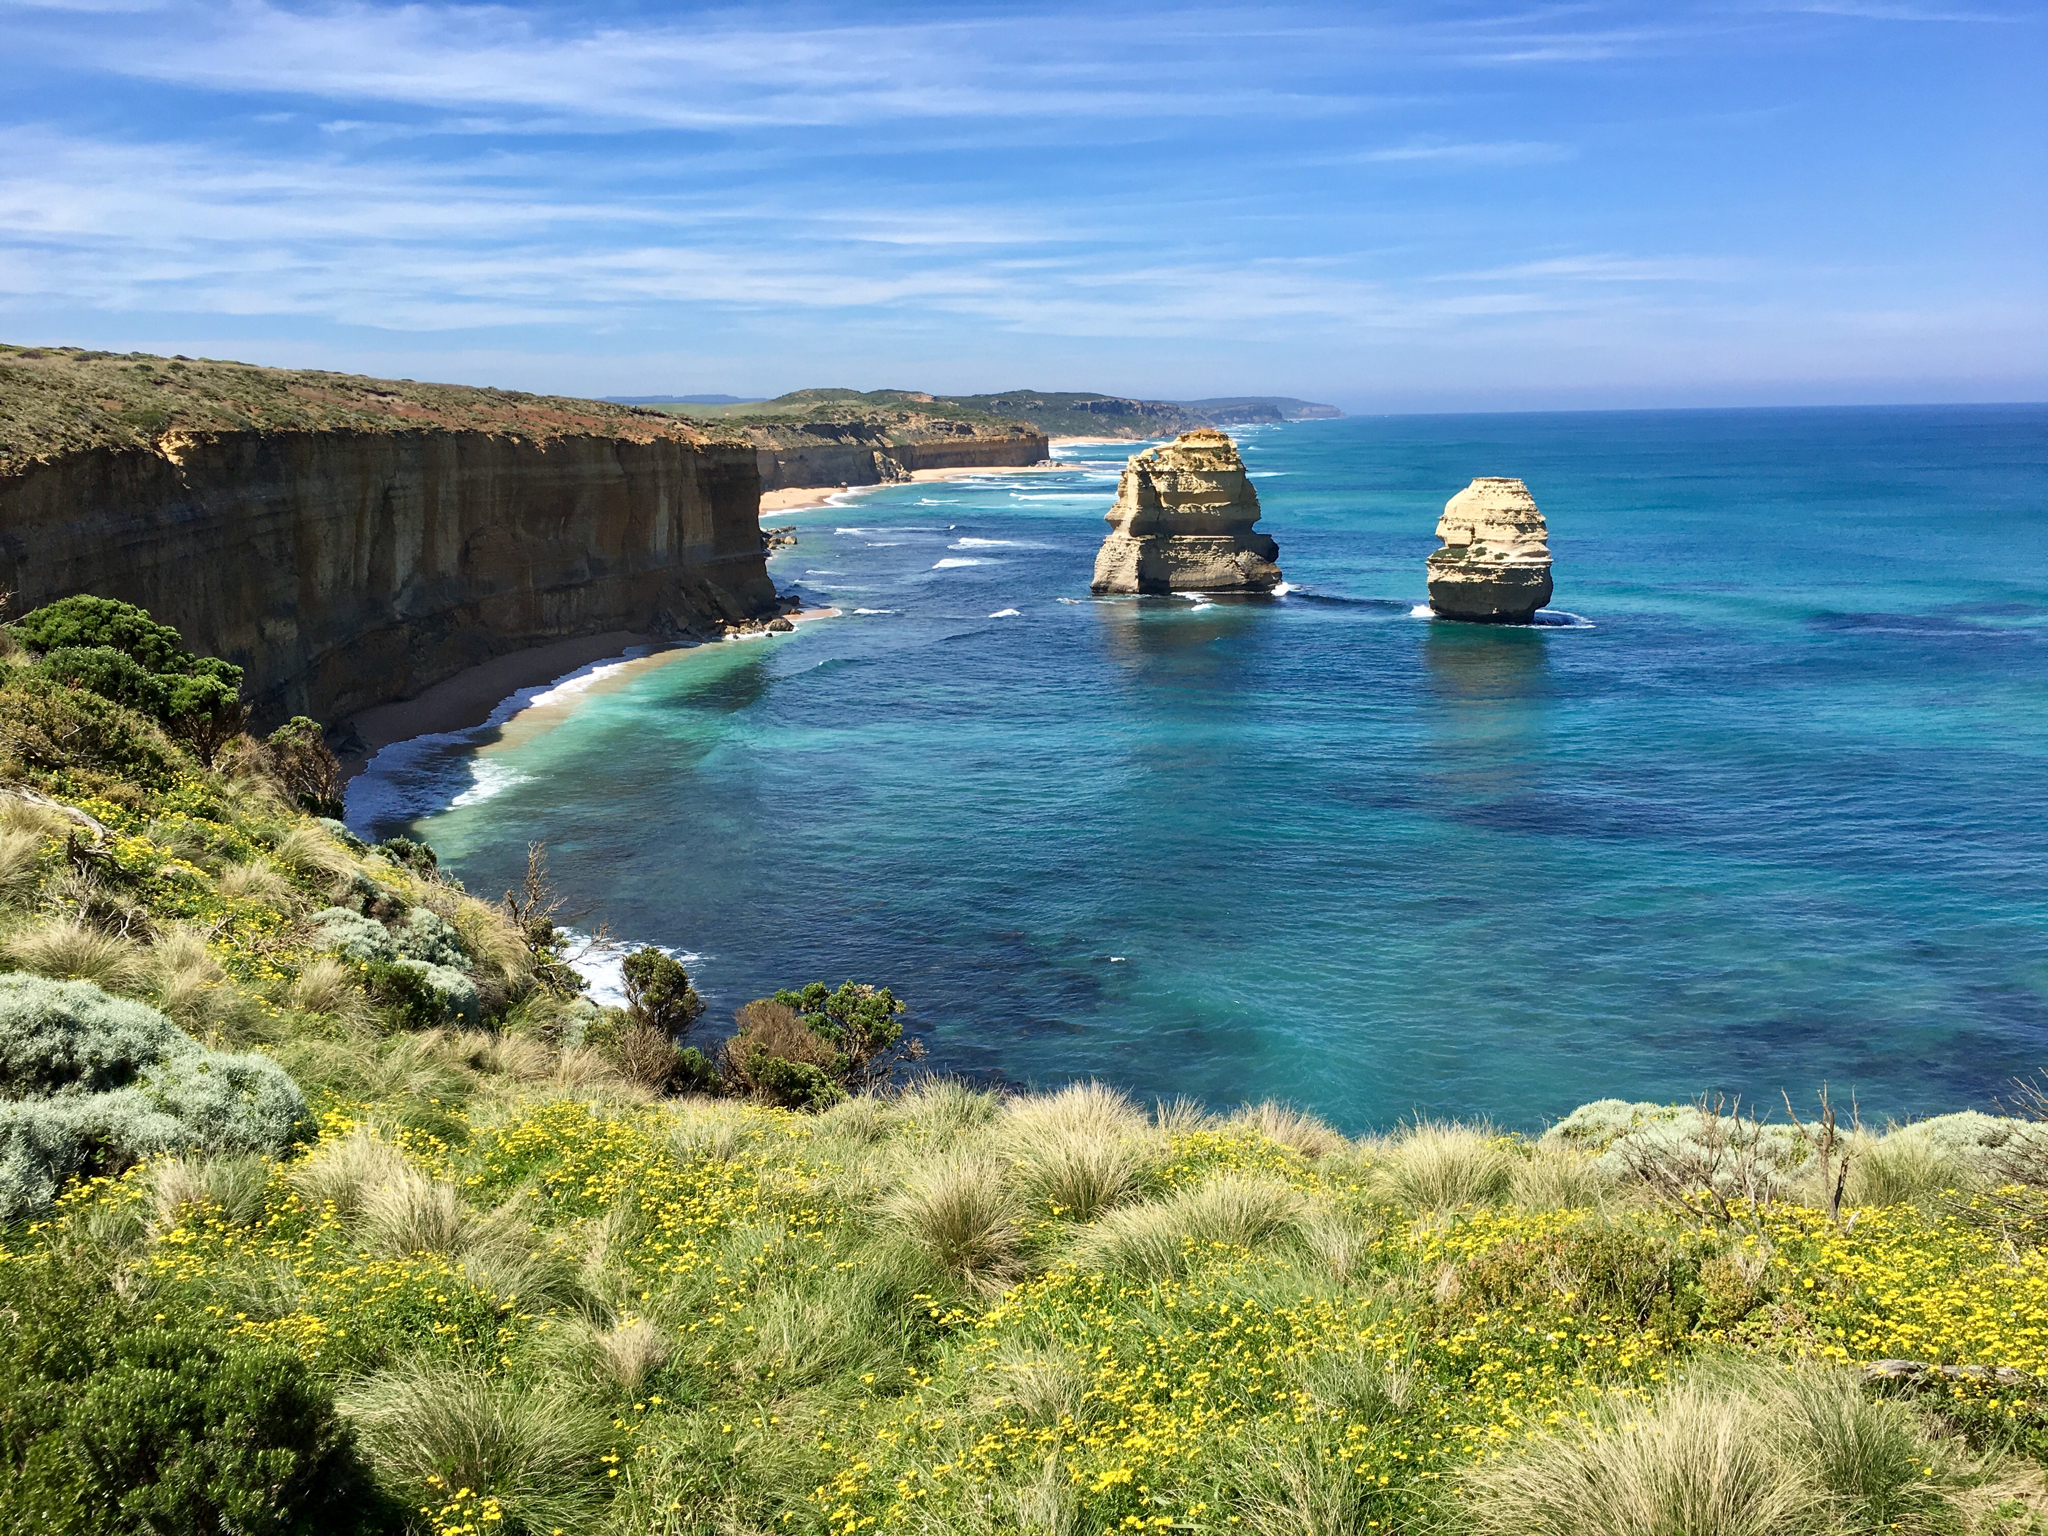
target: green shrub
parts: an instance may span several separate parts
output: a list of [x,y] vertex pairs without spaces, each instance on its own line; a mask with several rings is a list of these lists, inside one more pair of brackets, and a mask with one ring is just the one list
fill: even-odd
[[160,720],[168,706],[169,690],[163,681],[146,670],[125,652],[109,646],[66,646],[50,651],[38,668],[43,675],[69,688],[85,688],[104,698]]
[[333,752],[327,747],[320,723],[304,716],[295,716],[270,734],[265,743],[268,770],[300,808],[322,818],[337,818],[344,814],[341,767]]
[[72,689],[38,672],[14,671],[0,685],[0,740],[19,771],[61,772],[80,769],[150,788],[168,787],[190,763],[167,741],[155,720],[84,689]]
[[239,696],[243,670],[218,658],[197,656],[185,648],[177,630],[156,622],[142,609],[116,600],[83,595],[67,598],[26,615],[13,626],[16,640],[44,656],[43,669],[68,686],[85,688],[149,716],[192,745],[203,763],[211,764],[218,749],[238,734],[247,714]]
[[736,1091],[784,1107],[820,1110],[846,1097],[843,1084],[849,1061],[831,1041],[808,1028],[793,1008],[777,999],[751,1002],[735,1013],[740,1031],[723,1045],[723,1064],[726,1079]]
[[6,974],[0,977],[0,1097],[19,1100],[63,1093],[102,1093],[130,1085],[148,1068],[181,1051],[197,1051],[199,1046],[156,1010],[136,1002],[113,998],[91,983]]
[[365,986],[374,1003],[382,1009],[395,1027],[408,1030],[423,1030],[436,1028],[447,1022],[448,1010],[442,995],[432,985],[425,967],[416,962],[389,960],[371,960],[364,965]]
[[653,1029],[672,1037],[682,1037],[703,1013],[706,1005],[690,985],[684,966],[658,948],[647,946],[626,957],[622,964],[628,1012]]
[[314,931],[314,943],[319,949],[359,962],[391,961],[397,957],[397,945],[389,929],[374,919],[344,907],[337,906],[320,909],[312,914],[309,921]]
[[119,1170],[142,1158],[170,1150],[277,1153],[307,1134],[311,1124],[304,1095],[279,1065],[265,1056],[207,1051],[153,1008],[109,997],[93,984],[0,975],[0,1222],[44,1209],[72,1176]]
[[57,1255],[29,1253],[0,1266],[0,1459],[0,1529],[98,1536],[210,1536],[229,1531],[255,1536],[395,1530],[326,1388],[294,1353],[273,1346],[245,1343],[173,1310],[163,1297],[140,1306],[123,1301],[104,1278]]
[[836,1074],[841,1082],[859,1091],[887,1083],[899,1062],[923,1058],[922,1042],[905,1042],[901,1018],[907,1007],[887,989],[847,981],[834,991],[815,981],[798,991],[782,990],[775,993],[772,1001],[793,1011],[804,1028],[826,1041],[845,1057],[845,1066]]
[[178,630],[155,622],[145,610],[122,601],[78,594],[38,608],[13,623],[14,637],[32,651],[43,653],[69,648],[110,648],[126,654],[151,675],[186,671],[198,659],[185,648]]
[[672,1036],[624,1009],[603,1009],[584,1029],[584,1043],[595,1049],[626,1078],[660,1093],[705,1093],[715,1091],[719,1084],[716,1068],[699,1049],[678,1047]]

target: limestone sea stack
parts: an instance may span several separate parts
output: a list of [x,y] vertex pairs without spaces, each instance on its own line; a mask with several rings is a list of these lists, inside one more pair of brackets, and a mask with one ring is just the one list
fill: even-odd
[[1481,477],[1449,500],[1435,532],[1445,546],[1427,557],[1429,607],[1443,617],[1479,622],[1526,623],[1552,598],[1553,586],[1546,523],[1522,479]]
[[1091,590],[1097,594],[1243,591],[1268,592],[1282,582],[1274,539],[1252,531],[1261,509],[1233,440],[1219,430],[1197,429],[1131,457],[1121,478],[1117,498],[1106,519],[1113,527],[1099,550]]

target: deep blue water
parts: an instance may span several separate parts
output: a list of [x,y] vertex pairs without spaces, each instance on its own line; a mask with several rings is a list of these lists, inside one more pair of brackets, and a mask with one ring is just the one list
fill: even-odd
[[[1292,591],[1278,600],[1090,599],[1086,583],[1125,448],[1084,449],[1066,472],[881,489],[797,515],[800,544],[771,563],[777,580],[849,611],[784,638],[698,648],[586,702],[552,733],[477,758],[470,737],[395,754],[353,801],[359,822],[416,823],[474,890],[501,890],[542,837],[561,881],[626,936],[688,950],[714,1018],[778,985],[853,977],[894,986],[941,1067],[1040,1084],[1094,1074],[1142,1095],[1294,1099],[1353,1129],[1427,1111],[1534,1125],[1591,1098],[1855,1093],[1867,1119],[1982,1105],[2048,1052],[2048,406],[1370,418],[1249,430],[1241,436]],[[1524,477],[1551,524],[1559,614],[1585,623],[1498,629],[1416,617],[1435,520],[1446,498],[1477,474]]]

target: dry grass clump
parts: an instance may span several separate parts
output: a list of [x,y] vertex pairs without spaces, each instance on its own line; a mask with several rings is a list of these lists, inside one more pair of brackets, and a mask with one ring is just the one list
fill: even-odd
[[291,912],[297,905],[296,896],[289,882],[267,858],[258,857],[247,862],[227,865],[218,879],[222,895],[233,900],[248,901],[267,908]]
[[1515,1205],[1533,1211],[1601,1208],[1613,1194],[1613,1182],[1594,1156],[1566,1148],[1536,1148],[1527,1160],[1513,1164],[1509,1180],[1509,1198]]
[[1697,1371],[1649,1403],[1534,1439],[1510,1456],[1478,1465],[1464,1479],[1464,1528],[1482,1536],[1834,1536],[1843,1532],[1911,1531],[1926,1536],[1967,1530],[1991,1468],[1934,1439],[1913,1411],[1900,1401],[1870,1398],[1851,1373],[1730,1363]]
[[341,1402],[384,1483],[411,1508],[442,1507],[458,1488],[498,1501],[507,1529],[532,1533],[589,1529],[608,1491],[599,1460],[609,1446],[610,1420],[591,1405],[560,1388],[513,1381],[469,1364],[439,1365],[412,1360],[360,1382]]
[[359,1215],[360,1235],[366,1249],[399,1258],[418,1253],[453,1253],[462,1247],[471,1220],[455,1184],[433,1179],[408,1166],[387,1181],[369,1189],[362,1195]]
[[1347,1149],[1351,1145],[1344,1136],[1317,1116],[1271,1100],[1244,1107],[1231,1117],[1231,1123],[1249,1126],[1274,1141],[1293,1148],[1313,1161]]
[[1145,1119],[1122,1093],[1094,1082],[1076,1084],[1051,1095],[1011,1101],[998,1129],[997,1143],[1012,1161],[1014,1182],[1030,1203],[1070,1220],[1089,1222],[1106,1210],[1140,1196],[1159,1151]]
[[1000,1162],[987,1156],[968,1155],[947,1160],[914,1177],[909,1184],[884,1202],[881,1212],[885,1222],[926,1262],[969,1289],[988,1295],[1000,1290],[1021,1272],[1018,1250],[1021,1239],[1018,1208]]
[[[45,839],[39,832],[0,825],[0,900],[18,901],[32,893],[40,881],[40,861]],[[0,804],[20,805],[24,803],[10,799],[0,799]]]
[[1420,1120],[1393,1141],[1382,1161],[1373,1169],[1373,1182],[1381,1195],[1404,1207],[1420,1211],[1442,1211],[1470,1205],[1495,1203],[1509,1194],[1516,1160],[1492,1127]]
[[216,1208],[224,1221],[238,1225],[250,1223],[262,1214],[273,1164],[258,1156],[234,1156],[216,1158],[170,1158],[156,1163],[150,1173],[150,1192],[156,1230],[163,1231],[176,1225],[191,1206]]
[[290,1178],[302,1197],[315,1209],[330,1204],[345,1221],[360,1213],[372,1191],[392,1185],[414,1173],[402,1150],[368,1128],[359,1126],[347,1135],[322,1144],[293,1170]]
[[1113,1210],[1081,1235],[1075,1251],[1082,1264],[1116,1271],[1138,1278],[1155,1279],[1181,1274],[1216,1249],[1250,1250],[1297,1233],[1308,1208],[1305,1196],[1286,1183],[1266,1175],[1227,1172],[1165,1198]]
[[144,947],[125,937],[108,934],[69,918],[53,918],[35,925],[14,936],[5,947],[8,955],[20,968],[52,979],[89,981],[110,992],[132,993],[145,989],[150,978],[150,963]]
[[344,962],[332,956],[323,956],[307,961],[294,980],[288,994],[290,1005],[297,1011],[320,1016],[353,1026],[367,1023],[371,1014],[369,1000],[355,972]]

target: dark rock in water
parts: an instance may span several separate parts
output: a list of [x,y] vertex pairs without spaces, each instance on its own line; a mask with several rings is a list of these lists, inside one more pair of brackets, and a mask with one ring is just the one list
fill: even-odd
[[1429,606],[1440,616],[1477,622],[1526,623],[1551,599],[1553,588],[1546,522],[1522,480],[1482,476],[1448,501],[1436,531],[1444,546],[1427,558]]

